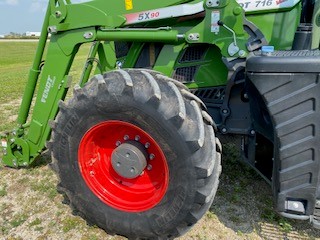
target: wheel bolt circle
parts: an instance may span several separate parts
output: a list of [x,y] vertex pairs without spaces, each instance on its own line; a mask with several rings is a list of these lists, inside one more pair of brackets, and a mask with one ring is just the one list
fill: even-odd
[[134,141],[128,141],[123,143],[119,146],[113,150],[111,157],[111,163],[114,169],[119,176],[129,179],[133,179],[139,177],[141,173],[147,166],[147,161],[149,157],[146,150],[142,144],[138,142]]

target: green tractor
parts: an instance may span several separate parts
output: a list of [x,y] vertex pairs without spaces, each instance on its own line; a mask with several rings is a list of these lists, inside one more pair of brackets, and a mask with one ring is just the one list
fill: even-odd
[[[58,188],[70,201],[70,205],[88,221],[102,228],[108,233],[122,235],[132,239],[172,239],[185,233],[206,213],[213,201],[218,186],[221,169],[221,144],[216,135],[231,135],[240,137],[243,159],[269,182],[274,192],[275,208],[284,217],[311,221],[315,227],[320,227],[320,121],[320,86],[319,82],[320,62],[320,1],[304,0],[166,0],[159,1],[131,0],[114,1],[100,0],[83,1],[75,3],[71,0],[49,0],[41,35],[20,108],[16,128],[2,135],[3,165],[15,168],[31,166],[48,147],[52,154],[52,167],[61,179]],[[92,43],[80,80],[76,80],[72,97],[64,102],[71,83],[70,69],[81,45]],[[31,115],[29,110],[35,95],[35,105]]]

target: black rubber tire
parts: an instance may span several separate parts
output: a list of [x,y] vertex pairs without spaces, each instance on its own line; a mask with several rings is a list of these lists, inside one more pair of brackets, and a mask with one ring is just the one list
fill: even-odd
[[[52,165],[60,179],[59,190],[65,194],[72,208],[88,221],[104,229],[107,233],[122,235],[132,239],[171,239],[183,234],[203,216],[212,204],[218,185],[218,179],[221,172],[221,145],[215,136],[211,117],[206,113],[204,104],[198,98],[191,94],[183,84],[162,75],[154,71],[139,69],[130,69],[128,70],[117,70],[93,77],[83,88],[75,87],[74,97],[66,103],[60,102],[60,111],[52,125],[53,130],[51,140],[48,147],[52,150],[53,161]],[[166,157],[170,173],[168,189],[160,203],[151,209],[140,213],[133,213],[117,210],[105,204],[96,197],[87,186],[79,171],[77,155],[80,141],[82,137],[90,127],[107,120],[122,120],[133,124],[141,128],[153,137],[161,147]]]

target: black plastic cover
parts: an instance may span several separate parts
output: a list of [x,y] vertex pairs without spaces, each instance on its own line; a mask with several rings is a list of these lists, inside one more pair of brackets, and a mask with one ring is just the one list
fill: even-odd
[[295,51],[276,51],[265,57],[260,51],[253,54],[248,58],[247,63],[247,68],[246,68],[248,72],[259,72],[282,73],[316,73],[320,71],[320,50],[297,50]]
[[[292,218],[300,218],[309,216],[314,214],[316,200],[320,198],[319,184],[320,178],[320,90],[319,78],[320,68],[320,51],[283,51],[276,52],[271,56],[252,56],[248,59],[246,76],[248,81],[254,85],[263,99],[272,120],[274,135],[274,155],[273,176],[272,183],[278,211]],[[297,206],[296,210],[291,206]]]

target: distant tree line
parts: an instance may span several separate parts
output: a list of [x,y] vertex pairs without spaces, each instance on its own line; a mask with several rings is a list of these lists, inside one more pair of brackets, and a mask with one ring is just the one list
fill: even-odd
[[40,37],[34,36],[26,36],[26,33],[21,33],[11,32],[5,35],[4,36],[5,39],[37,39]]

